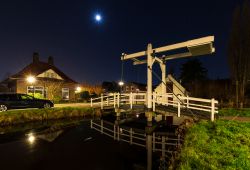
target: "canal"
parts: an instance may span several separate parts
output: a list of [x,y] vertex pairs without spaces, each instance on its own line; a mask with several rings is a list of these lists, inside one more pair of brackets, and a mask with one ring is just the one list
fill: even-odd
[[89,121],[83,121],[76,125],[58,128],[48,127],[38,129],[34,128],[21,133],[16,133],[0,134],[0,164],[2,170],[22,169],[29,170],[37,170],[64,169],[71,170],[75,169],[98,170],[121,170],[144,169],[146,168],[146,149],[122,142],[118,142],[94,130],[90,129]]

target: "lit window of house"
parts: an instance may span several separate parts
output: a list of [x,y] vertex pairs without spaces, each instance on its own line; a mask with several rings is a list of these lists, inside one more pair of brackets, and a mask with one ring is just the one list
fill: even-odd
[[34,93],[35,97],[40,98],[46,98],[47,94],[47,90],[45,89],[43,88],[45,87],[39,86],[33,86],[35,87],[31,86],[27,86],[27,94],[31,94],[30,95]]
[[62,99],[65,100],[69,100],[69,88],[62,88]]

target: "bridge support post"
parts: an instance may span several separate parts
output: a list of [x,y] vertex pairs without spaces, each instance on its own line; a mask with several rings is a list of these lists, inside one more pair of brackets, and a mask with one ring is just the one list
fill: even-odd
[[145,130],[146,132],[146,141],[147,157],[147,170],[152,170],[152,136],[153,132],[152,121],[152,116],[153,112],[151,111],[152,112],[148,111],[150,112],[146,112],[147,118],[147,126]]
[[157,93],[153,92],[153,110],[155,113],[156,101],[156,94]]
[[152,44],[148,44],[147,49],[147,107],[148,109],[152,109],[152,67],[154,60],[153,62],[153,58],[152,54],[153,54]]

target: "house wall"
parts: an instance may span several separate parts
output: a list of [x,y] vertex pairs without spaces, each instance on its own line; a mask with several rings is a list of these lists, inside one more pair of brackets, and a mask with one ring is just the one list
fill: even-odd
[[58,99],[62,98],[62,88],[68,88],[69,90],[69,100],[75,100],[75,89],[77,84],[73,83],[69,83],[61,81],[37,80],[33,85],[23,80],[17,80],[16,91],[18,93],[27,93],[27,87],[30,86],[40,86],[46,89],[47,89],[47,98],[52,100],[56,98]]

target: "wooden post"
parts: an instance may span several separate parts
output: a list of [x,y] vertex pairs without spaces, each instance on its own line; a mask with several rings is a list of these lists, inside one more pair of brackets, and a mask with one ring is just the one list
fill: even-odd
[[91,107],[93,107],[93,99],[91,97]]
[[153,153],[155,150],[155,131],[153,134]]
[[187,94],[187,108],[189,108],[189,96]]
[[113,98],[114,102],[114,109],[116,106],[116,93],[112,94],[114,95],[114,100]]
[[133,142],[133,131],[131,127],[130,129],[130,143],[132,146]]
[[120,103],[120,93],[117,93],[117,103],[119,109]]
[[93,127],[93,120],[91,120],[91,130]]
[[114,125],[114,140],[116,140],[116,125]]
[[153,92],[153,110],[155,113],[155,109],[156,99],[156,94],[157,93]]
[[180,117],[181,110],[180,106],[180,102],[178,100],[178,117]]
[[103,94],[101,94],[101,109],[103,109]]
[[166,137],[162,136],[162,157],[165,158],[165,138]]
[[133,93],[131,91],[130,96],[130,109],[134,108],[133,107]]
[[215,100],[213,97],[211,100],[211,121],[214,121],[215,107]]
[[117,128],[117,140],[120,141],[120,129],[118,125]]
[[103,134],[103,120],[101,120],[101,134]]

